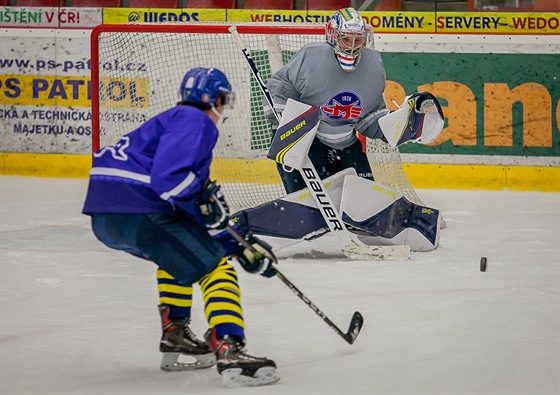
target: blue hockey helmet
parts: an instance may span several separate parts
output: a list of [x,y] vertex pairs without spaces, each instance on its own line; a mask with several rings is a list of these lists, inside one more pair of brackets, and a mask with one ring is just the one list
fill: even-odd
[[218,98],[222,96],[222,104],[225,106],[233,104],[233,94],[231,85],[223,72],[215,68],[204,68],[200,67],[189,70],[185,75],[181,84],[180,93],[181,102],[192,104],[205,108],[209,108],[215,105]]

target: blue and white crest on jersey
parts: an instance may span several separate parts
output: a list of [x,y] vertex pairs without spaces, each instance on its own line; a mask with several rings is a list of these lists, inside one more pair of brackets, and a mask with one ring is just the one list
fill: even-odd
[[117,160],[124,161],[128,161],[128,154],[124,151],[129,147],[130,143],[130,139],[128,136],[124,136],[113,146],[108,146],[92,154],[94,157],[98,158],[102,156],[107,152],[110,152],[113,158]]
[[332,119],[356,119],[361,115],[363,108],[361,99],[354,91],[340,91],[330,98],[324,106],[321,106],[321,111],[328,117]]

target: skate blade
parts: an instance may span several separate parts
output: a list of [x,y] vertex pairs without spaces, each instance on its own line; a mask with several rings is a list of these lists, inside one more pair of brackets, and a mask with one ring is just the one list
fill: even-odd
[[187,355],[179,353],[164,353],[162,359],[160,366],[161,370],[169,372],[193,370],[199,369],[210,368],[216,364],[216,358],[213,353],[200,355]]
[[256,371],[253,377],[242,375],[242,368],[235,368],[227,369],[222,372],[222,384],[228,388],[260,386],[269,385],[277,382],[281,378],[277,375],[276,368],[272,367],[262,367]]

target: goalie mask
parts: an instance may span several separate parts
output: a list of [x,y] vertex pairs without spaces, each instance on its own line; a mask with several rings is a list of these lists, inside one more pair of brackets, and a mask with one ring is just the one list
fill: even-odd
[[[193,68],[186,73],[182,81],[179,94],[180,94],[181,103],[195,106],[203,110],[210,109],[218,116],[220,124],[228,118],[229,112],[233,107],[234,103],[234,96],[231,85],[223,72],[215,68]],[[219,98],[221,103],[224,107],[224,111],[222,114],[218,113],[215,107]]]
[[335,55],[342,69],[346,72],[350,72],[355,69],[359,61],[360,52],[364,47],[368,46],[372,38],[373,29],[370,25],[366,24],[360,14],[353,8],[343,8],[336,12],[326,25],[325,33],[327,43],[333,47]]

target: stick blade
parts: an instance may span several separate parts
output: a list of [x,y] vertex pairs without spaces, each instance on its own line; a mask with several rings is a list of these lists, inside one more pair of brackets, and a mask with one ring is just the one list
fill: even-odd
[[354,343],[362,328],[364,321],[363,317],[360,313],[356,311],[353,315],[352,319],[350,323],[349,328],[347,332],[344,336],[344,339],[350,344]]

